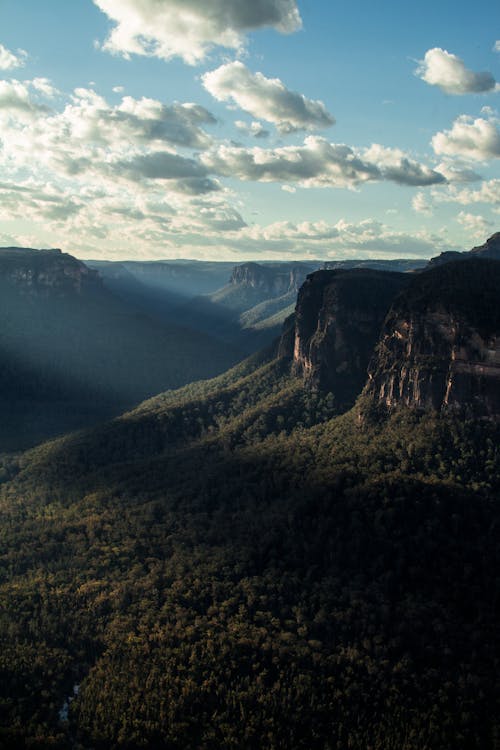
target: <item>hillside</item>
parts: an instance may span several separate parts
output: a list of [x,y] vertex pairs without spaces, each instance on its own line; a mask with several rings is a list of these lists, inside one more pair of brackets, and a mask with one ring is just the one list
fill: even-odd
[[[103,427],[46,444],[4,464],[0,509],[1,558],[0,611],[0,724],[5,747],[113,748],[323,750],[494,750],[499,743],[499,558],[500,421],[493,419],[466,419],[454,409],[411,408],[404,402],[381,413],[375,395],[365,391],[353,410],[338,416],[335,395],[296,371],[289,343],[296,326],[288,323],[279,347],[255,356],[216,379],[157,396]],[[423,319],[451,297],[434,270],[418,276],[407,302]],[[488,309],[488,298],[455,296],[452,311],[478,327]],[[481,263],[469,276],[471,290],[494,270]],[[362,298],[364,272],[350,276],[348,288]],[[461,271],[450,265],[445,279],[459,289]],[[322,295],[316,321],[324,320],[326,297]]]
[[240,354],[207,335],[202,335],[174,323],[166,324],[142,314],[116,297],[104,286],[98,273],[71,256],[56,250],[40,251],[16,248],[0,248],[0,402],[3,417],[0,429],[0,451],[25,448],[50,436],[93,423],[117,414],[153,394],[199,378],[212,376],[237,360]]

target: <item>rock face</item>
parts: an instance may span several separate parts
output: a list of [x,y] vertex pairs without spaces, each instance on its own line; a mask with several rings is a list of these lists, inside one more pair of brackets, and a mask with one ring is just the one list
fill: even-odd
[[473,416],[500,416],[500,263],[496,261],[471,259],[467,262],[460,261],[436,267],[414,278],[410,286],[395,301],[384,324],[380,340],[369,368],[369,379],[365,391],[379,403],[391,408],[401,405],[425,409],[463,408]]
[[18,292],[26,295],[47,296],[75,294],[80,295],[84,292],[100,288],[100,280],[97,272],[89,268],[82,262],[58,249],[40,250],[34,250],[27,248],[10,248],[0,248],[0,282],[15,286]]
[[299,293],[294,321],[289,319],[284,328],[279,350],[280,356],[292,358],[292,367],[295,373],[303,376],[306,384],[310,387],[331,391],[340,403],[347,404],[353,401],[360,392],[366,380],[367,367],[379,335],[381,326],[393,299],[409,281],[408,275],[358,269],[347,271],[319,271],[308,276]]
[[243,286],[261,291],[266,297],[279,297],[292,292],[297,293],[311,268],[302,264],[278,264],[274,266],[266,266],[250,262],[234,267],[229,284]]

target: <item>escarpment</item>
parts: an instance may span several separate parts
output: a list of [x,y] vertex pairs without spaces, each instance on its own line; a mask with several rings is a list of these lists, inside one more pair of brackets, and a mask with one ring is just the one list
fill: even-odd
[[369,367],[368,382],[365,391],[379,403],[391,408],[401,405],[425,409],[463,408],[473,416],[500,416],[500,263],[494,260],[470,259],[437,267],[418,276],[406,290],[395,300],[384,324],[379,342]]
[[348,271],[319,271],[308,276],[299,293],[294,321],[288,321],[283,333],[279,355],[291,357],[293,371],[304,377],[305,384],[309,387],[331,391],[340,403],[347,404],[355,399],[365,383],[368,363],[379,335],[381,326],[390,305],[396,294],[410,281],[405,274],[356,269]]
[[70,255],[62,252],[58,249],[34,250],[27,248],[10,248],[0,248],[0,283],[15,288],[18,293],[29,296],[53,296],[78,295],[101,288],[101,281],[97,272],[89,268],[82,262]]
[[234,267],[229,284],[258,290],[272,297],[276,297],[297,292],[311,269],[309,266],[300,263],[292,264],[279,264],[266,266],[253,262],[249,262]]

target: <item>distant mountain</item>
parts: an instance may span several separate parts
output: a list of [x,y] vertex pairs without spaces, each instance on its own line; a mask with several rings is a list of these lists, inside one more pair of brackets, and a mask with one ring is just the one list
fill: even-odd
[[421,259],[354,259],[350,260],[337,260],[327,261],[323,267],[326,270],[346,270],[358,268],[364,268],[382,271],[407,272],[419,270],[425,267],[428,261]]
[[296,301],[298,290],[308,274],[318,268],[319,262],[306,263],[302,262],[261,263],[249,262],[235,266],[227,284],[211,295],[197,298],[190,303],[187,318],[194,327],[199,320],[199,325],[213,327],[219,336],[243,348],[248,353],[268,344],[280,333],[281,326]]
[[107,290],[98,273],[73,257],[58,250],[37,250],[21,248],[1,248],[0,253],[0,402],[3,416],[0,428],[0,450],[24,447],[51,436],[111,416],[155,393],[196,379],[213,375],[238,359],[239,353],[209,337],[172,323],[166,324],[139,313]]
[[[500,413],[494,368],[499,350],[499,261],[479,259],[406,275],[366,271],[320,271],[310,276],[299,294],[296,317],[287,321],[280,344],[245,361],[214,379],[158,395],[109,423],[76,435],[70,435],[0,462],[0,744],[6,747],[146,748],[150,750],[368,750],[496,750],[500,736],[499,687]],[[351,377],[361,392],[361,374],[372,340],[375,347],[367,386],[352,409],[342,414],[341,392]]]

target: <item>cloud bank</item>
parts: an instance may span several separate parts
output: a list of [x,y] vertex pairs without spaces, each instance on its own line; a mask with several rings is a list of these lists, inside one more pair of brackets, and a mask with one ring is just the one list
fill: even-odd
[[290,146],[268,149],[258,147],[247,148],[223,144],[202,153],[200,158],[208,171],[221,176],[234,177],[246,181],[295,183],[303,187],[355,187],[365,182],[387,180],[403,185],[416,186],[434,185],[447,182],[443,175],[411,159],[398,149],[389,149],[375,144],[365,151],[357,151],[344,144],[335,144],[316,136],[308,136],[302,146]]
[[272,28],[282,33],[291,33],[301,27],[301,18],[295,0],[211,0],[94,0],[94,2],[115,24],[103,46],[108,51],[128,56],[132,54],[155,56],[165,60],[180,56],[187,64],[196,64],[202,61],[213,47],[218,46],[234,49],[241,49],[247,32],[265,28]]
[[330,127],[335,123],[335,119],[327,110],[323,102],[309,99],[300,93],[288,90],[279,78],[269,79],[259,72],[253,74],[242,62],[236,61],[222,66],[203,75],[202,82],[207,91],[218,101],[233,102],[254,117],[274,124],[280,133],[284,134],[298,131],[320,129]]
[[428,84],[437,86],[446,93],[454,95],[474,94],[490,92],[500,89],[492,74],[488,72],[475,72],[468,69],[459,57],[441,48],[437,47],[428,50],[416,71],[417,75]]

